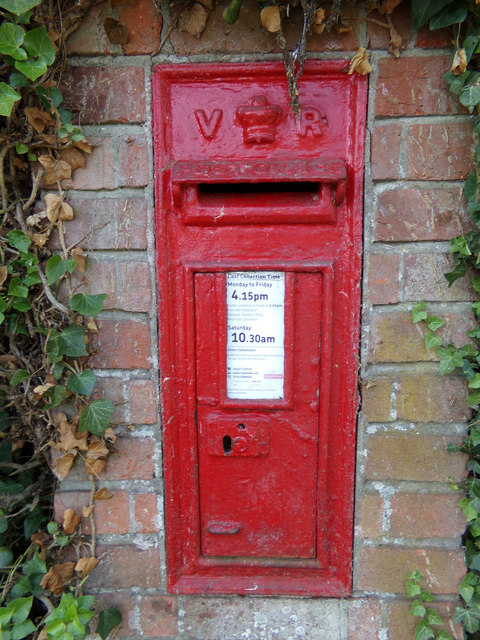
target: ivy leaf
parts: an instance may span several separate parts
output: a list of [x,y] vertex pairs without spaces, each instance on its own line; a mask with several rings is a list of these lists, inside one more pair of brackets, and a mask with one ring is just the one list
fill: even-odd
[[446,348],[440,347],[437,350],[437,354],[440,359],[440,364],[439,368],[441,376],[453,371],[457,367],[461,367],[463,363],[463,357],[458,352],[454,345],[449,345]]
[[435,635],[431,627],[427,624],[425,620],[420,620],[417,624],[415,629],[415,633],[414,640],[429,640],[435,637]]
[[21,640],[31,634],[35,632],[37,628],[31,620],[25,620],[24,622],[14,625],[11,631],[11,640]]
[[57,385],[47,390],[44,396],[48,401],[44,406],[44,410],[54,407],[56,407],[62,403],[65,398],[66,392],[66,387],[62,385]]
[[478,615],[474,613],[470,610],[457,607],[454,613],[453,617],[453,621],[461,623],[466,631],[469,633],[475,633],[479,629],[480,625],[480,621]]
[[426,311],[425,312],[426,306],[427,305],[423,302],[419,302],[413,307],[412,312],[412,320],[415,324],[423,320],[426,320],[428,315]]
[[9,296],[13,296],[21,298],[26,298],[28,295],[28,288],[23,285],[21,280],[17,277],[10,279],[8,294]]
[[463,255],[467,255],[467,256],[471,255],[471,251],[466,240],[465,236],[460,236],[453,238],[450,242],[450,253],[459,253]]
[[427,616],[426,620],[429,625],[435,625],[442,626],[445,624],[444,623],[437,611],[431,608],[427,608]]
[[452,636],[446,631],[444,630],[440,630],[437,634],[436,640],[453,640]]
[[463,88],[459,95],[459,99],[461,103],[468,108],[471,113],[480,101],[480,74],[474,82],[469,84]]
[[436,14],[452,1],[450,0],[417,0],[412,3],[412,14],[415,28],[418,29],[425,24]]
[[475,589],[472,583],[472,578],[476,583],[477,578],[470,572],[466,574],[459,587],[459,592],[464,601],[468,604],[474,595]]
[[0,27],[0,52],[13,58],[16,60],[23,60],[27,59],[27,52],[21,47],[25,34],[25,30],[18,25],[8,22],[4,22]]
[[11,550],[7,547],[3,546],[0,546],[0,568],[5,568],[9,566],[13,563],[13,554]]
[[39,5],[42,0],[0,0],[0,7],[14,14],[19,16],[25,13],[34,7]]
[[39,27],[28,31],[25,36],[23,41],[23,45],[30,56],[44,60],[47,65],[53,64],[55,57],[55,50],[48,36],[45,26],[43,25]]
[[465,196],[468,201],[474,200],[476,196],[477,184],[477,179],[476,172],[472,170],[468,175],[465,181],[464,186],[464,192]]
[[15,68],[22,73],[28,78],[33,81],[34,81],[47,72],[47,64],[43,58],[38,59],[28,59],[25,61],[15,61]]
[[427,349],[429,349],[443,345],[442,344],[442,339],[441,337],[436,335],[432,332],[427,332],[425,335],[425,345]]
[[414,597],[421,594],[421,589],[419,585],[417,584],[415,580],[411,579],[410,579],[406,581],[406,589],[408,597]]
[[78,374],[73,372],[69,377],[67,384],[68,389],[73,392],[84,395],[90,395],[93,391],[95,385],[96,379],[96,375],[90,370],[86,370]]
[[468,11],[466,5],[462,2],[452,2],[443,9],[443,10],[433,16],[430,21],[429,26],[430,30],[441,29],[462,22],[466,19]]
[[443,326],[445,323],[445,321],[435,316],[429,316],[426,321],[427,326],[431,331],[435,331],[439,328]]
[[15,386],[31,377],[31,374],[26,371],[27,370],[19,369],[14,373],[10,380],[10,384],[11,386]]
[[480,390],[478,390],[473,393],[469,394],[467,400],[468,407],[473,407],[471,408],[477,407],[480,403]]
[[114,607],[109,608],[101,611],[99,617],[96,632],[105,640],[114,628],[121,624],[122,620],[122,616],[118,608]]
[[22,253],[27,253],[31,242],[30,238],[26,234],[21,231],[13,229],[7,233],[7,238],[9,242],[10,246],[15,248]]
[[13,106],[15,102],[21,99],[20,95],[4,82],[0,82],[0,115],[2,116],[9,117],[12,111]]
[[107,294],[90,295],[82,294],[76,294],[71,297],[70,304],[71,309],[79,313],[84,316],[97,316],[103,308],[103,303],[107,296]]
[[96,435],[102,436],[109,425],[110,417],[115,407],[109,400],[103,398],[96,400],[86,406],[80,416],[78,432],[89,431]]
[[84,336],[86,332],[85,328],[76,324],[72,324],[60,333],[61,349],[64,355],[69,356],[74,358],[89,355],[85,347]]
[[62,259],[60,255],[57,254],[52,256],[47,260],[45,272],[47,277],[47,281],[48,285],[51,285],[68,272],[72,273],[75,268],[76,262],[75,260],[66,260]]
[[240,10],[244,0],[232,0],[223,12],[223,19],[229,24],[234,24],[238,19]]
[[412,604],[409,613],[414,616],[422,617],[423,618],[426,612],[425,608],[422,604],[420,600],[416,599],[415,599]]

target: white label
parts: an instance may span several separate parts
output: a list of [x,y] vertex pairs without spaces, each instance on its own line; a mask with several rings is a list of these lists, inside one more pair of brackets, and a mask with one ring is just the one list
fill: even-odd
[[227,306],[227,397],[239,399],[279,399],[284,397],[284,318],[285,296],[285,274],[281,272],[261,272],[231,272],[226,275]]

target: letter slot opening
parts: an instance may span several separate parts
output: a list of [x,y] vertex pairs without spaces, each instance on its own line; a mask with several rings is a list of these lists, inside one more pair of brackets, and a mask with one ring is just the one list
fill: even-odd
[[317,203],[321,197],[322,184],[318,182],[302,181],[288,182],[230,183],[200,183],[197,187],[199,206],[230,206],[259,207],[271,204],[271,198],[274,197],[277,206],[307,205]]

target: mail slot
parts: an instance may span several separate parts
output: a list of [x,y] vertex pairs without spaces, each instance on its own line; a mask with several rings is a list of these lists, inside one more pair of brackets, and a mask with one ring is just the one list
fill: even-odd
[[160,66],[154,73],[154,101],[157,245],[159,294],[160,372],[162,398],[168,588],[175,593],[237,593],[341,596],[350,592],[351,580],[357,362],[359,326],[363,158],[366,96],[365,78],[346,75],[343,62],[309,62],[299,83],[301,114],[295,117],[290,110],[283,66],[277,64]]

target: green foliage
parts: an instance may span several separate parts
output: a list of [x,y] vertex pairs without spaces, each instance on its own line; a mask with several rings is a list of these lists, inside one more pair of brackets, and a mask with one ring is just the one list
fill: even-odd
[[419,571],[415,570],[410,573],[406,582],[406,590],[408,597],[414,598],[410,610],[410,614],[421,619],[416,624],[414,640],[453,640],[450,634],[444,630],[437,630],[433,628],[439,626],[444,626],[444,622],[436,610],[430,607],[426,607],[425,603],[434,601],[434,596],[427,590],[422,589],[421,584],[423,577]]
[[103,398],[101,399],[95,400],[85,407],[80,417],[79,426],[79,432],[88,431],[97,435],[102,436],[107,428],[110,420],[110,417],[114,409],[114,405],[108,400]]

